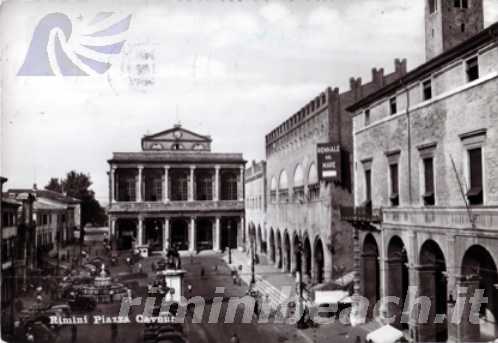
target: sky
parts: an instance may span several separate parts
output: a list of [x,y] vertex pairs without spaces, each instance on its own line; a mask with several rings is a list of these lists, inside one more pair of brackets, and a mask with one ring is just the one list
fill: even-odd
[[[7,188],[45,186],[51,177],[62,178],[70,170],[90,173],[97,199],[103,203],[108,201],[108,161],[114,152],[139,151],[141,136],[168,129],[177,123],[192,131],[213,136],[212,150],[218,152],[241,152],[247,161],[265,159],[265,135],[328,87],[338,87],[343,91],[348,90],[350,77],[361,77],[365,83],[370,81],[372,67],[384,67],[386,74],[394,70],[394,58],[407,58],[409,70],[424,62],[424,2],[420,0],[241,0],[201,0],[99,1],[81,0],[63,1],[28,1],[5,1],[0,10],[0,65],[1,87],[0,174],[8,178]],[[34,76],[18,75],[26,59],[37,25],[51,12],[70,18],[71,32],[67,36],[59,26],[50,30],[46,47],[54,76]],[[77,60],[75,64],[89,76],[68,76],[54,58],[54,42],[58,36],[65,54],[74,60],[75,53],[109,63],[109,69],[104,72],[90,69]],[[485,0],[485,26],[498,21],[498,0]],[[131,15],[129,28],[111,35],[92,35],[125,20]],[[85,47],[114,44],[125,40],[119,53],[98,53]]]

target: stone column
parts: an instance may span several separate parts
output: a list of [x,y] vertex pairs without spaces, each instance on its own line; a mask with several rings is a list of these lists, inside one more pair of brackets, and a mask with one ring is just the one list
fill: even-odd
[[238,185],[238,200],[240,201],[244,201],[244,167],[240,167],[240,179]]
[[471,309],[471,299],[474,295],[475,291],[479,288],[479,278],[474,276],[467,277],[465,276],[460,276],[457,278],[455,303],[452,316],[450,319],[451,324],[456,326],[456,342],[477,342],[480,338],[480,325],[477,317],[478,313],[472,313]]
[[240,219],[240,228],[237,230],[236,231],[237,243],[237,247],[243,247],[245,242],[245,236],[244,232],[245,224],[245,220],[243,216],[241,216]]
[[[353,283],[353,302],[351,314],[351,325],[354,326],[364,323],[359,302],[360,289],[361,285],[360,283],[361,267],[361,251],[359,239],[359,230],[354,226],[353,245],[353,270],[354,274]],[[365,296],[365,293],[362,295]],[[375,288],[375,282],[374,285]]]
[[219,180],[220,176],[220,166],[216,164],[215,169],[214,185],[213,192],[213,200],[215,201],[219,201],[220,199],[219,192],[220,194],[220,184]]
[[220,222],[220,218],[218,215],[215,220],[215,250],[217,251],[221,251],[221,231]]
[[111,216],[110,216],[109,220],[110,226],[109,238],[111,242],[113,241],[115,237],[116,225],[116,218]]
[[136,201],[141,202],[143,201],[142,196],[142,178],[143,166],[141,165],[139,166],[138,167],[138,184],[136,188],[137,190]]
[[116,200],[116,196],[115,175],[116,169],[113,165],[111,168],[111,175],[110,173],[111,179],[110,181],[111,185],[111,204],[115,202]]
[[163,234],[163,251],[165,251],[169,249],[170,247],[170,226],[169,217],[165,217],[164,219]]
[[195,176],[194,174],[195,170],[195,166],[190,166],[190,185],[189,190],[188,201],[194,201],[194,190]]
[[[387,285],[386,295],[391,296],[395,296],[400,297],[402,292],[401,288],[402,263],[401,259],[389,259],[385,261],[386,287]],[[386,306],[385,311],[387,311],[387,317],[396,317],[396,321],[391,325],[395,326],[399,325],[399,322],[402,309],[402,303],[400,298],[400,305],[390,303]]]
[[144,244],[143,224],[143,218],[144,217],[140,216],[138,218],[138,222],[137,241],[137,245],[139,246],[143,246]]
[[165,203],[169,202],[169,166],[164,166],[164,174],[163,193],[163,202],[165,202]]
[[412,268],[417,271],[419,282],[418,294],[408,294],[408,301],[411,303],[409,308],[413,308],[413,298],[418,296],[429,297],[431,305],[427,322],[421,322],[416,319],[419,319],[410,317],[410,329],[413,329],[416,341],[425,342],[433,342],[437,341],[438,326],[435,322],[437,298],[436,297],[436,271],[434,266],[428,265],[414,267],[409,269],[411,274]]
[[189,251],[192,252],[196,251],[196,234],[195,221],[195,217],[192,217],[189,229]]

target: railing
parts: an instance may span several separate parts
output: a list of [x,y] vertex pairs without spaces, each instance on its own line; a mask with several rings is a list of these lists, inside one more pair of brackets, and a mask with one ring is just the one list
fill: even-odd
[[370,207],[341,207],[340,212],[341,220],[350,222],[355,223],[378,223],[382,222],[382,216],[383,214],[381,209],[373,209]]
[[160,202],[115,202],[111,204],[110,209],[111,212],[119,212],[154,211],[182,211],[189,210],[244,210],[244,201],[233,200],[209,201],[197,201],[171,201],[166,203]]
[[471,216],[466,208],[459,207],[457,208],[383,208],[383,224],[401,225],[422,226],[426,227],[464,229],[471,229],[473,228],[485,230],[498,230],[498,208],[471,208]]

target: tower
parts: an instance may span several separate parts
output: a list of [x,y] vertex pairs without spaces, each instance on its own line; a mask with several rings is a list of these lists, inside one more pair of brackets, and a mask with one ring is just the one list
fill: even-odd
[[425,0],[425,30],[426,52],[426,61],[436,56],[466,40],[481,31],[484,27],[483,0]]

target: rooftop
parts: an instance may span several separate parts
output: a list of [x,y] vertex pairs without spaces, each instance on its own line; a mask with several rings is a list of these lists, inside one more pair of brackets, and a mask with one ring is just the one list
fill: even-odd
[[409,72],[399,79],[374,92],[347,108],[348,112],[355,112],[370,105],[378,100],[396,92],[399,89],[404,87],[411,82],[416,81],[427,76],[434,70],[442,67],[454,60],[460,58],[464,55],[487,44],[494,42],[498,43],[498,22],[497,22],[469,39],[451,49],[448,50],[424,63],[418,67]]
[[76,198],[68,196],[64,194],[49,190],[29,189],[9,189],[7,192],[7,196],[13,193],[17,195],[23,193],[31,193],[35,194],[37,198],[45,198],[67,204],[78,204],[82,201]]

